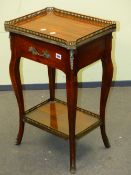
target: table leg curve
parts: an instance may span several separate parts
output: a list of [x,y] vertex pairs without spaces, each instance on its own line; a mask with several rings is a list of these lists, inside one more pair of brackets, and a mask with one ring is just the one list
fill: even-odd
[[9,71],[10,69],[10,75],[12,83],[18,104],[19,110],[19,130],[18,132],[16,144],[19,145],[21,143],[24,131],[24,125],[25,125],[23,120],[24,114],[24,104],[23,100],[22,87],[21,82],[19,69],[20,61],[20,57],[18,57],[15,51],[13,52],[12,50],[12,54],[10,64]]

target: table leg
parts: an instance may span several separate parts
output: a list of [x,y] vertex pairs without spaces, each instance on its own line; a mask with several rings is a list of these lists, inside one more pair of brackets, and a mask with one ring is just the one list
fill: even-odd
[[113,66],[111,58],[111,43],[112,37],[108,37],[110,38],[107,38],[106,42],[106,46],[105,55],[102,60],[103,73],[102,82],[101,92],[100,107],[100,114],[102,121],[102,125],[100,126],[102,138],[105,146],[107,148],[111,147],[110,146],[110,144],[106,133],[105,124],[105,112],[106,104],[109,92],[111,85],[113,73]]
[[77,98],[77,77],[72,71],[70,75],[71,76],[66,76],[66,85],[67,97],[68,113],[69,130],[69,136],[70,152],[70,169],[71,173],[74,173],[76,169],[76,161],[75,140],[75,132],[76,118],[76,114]]
[[19,129],[17,137],[17,141],[16,144],[19,145],[21,143],[24,131],[24,124],[23,120],[24,112],[24,107],[23,96],[21,83],[20,76],[19,68],[20,62],[20,57],[18,57],[15,51],[12,51],[12,54],[10,64],[10,75],[12,83],[18,104],[19,110]]
[[49,84],[50,96],[50,100],[53,101],[54,101],[55,97],[55,68],[52,68],[48,66],[48,70]]

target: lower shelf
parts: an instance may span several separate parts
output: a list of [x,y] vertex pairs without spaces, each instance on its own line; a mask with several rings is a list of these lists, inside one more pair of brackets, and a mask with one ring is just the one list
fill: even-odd
[[[25,112],[24,121],[44,130],[56,135],[64,138],[67,139],[69,138],[68,116],[67,108],[67,104],[64,102],[57,99],[56,99],[53,101],[47,100],[44,102],[32,108]],[[77,107],[76,116],[76,128],[75,132],[76,138],[80,138],[82,136],[86,134],[97,127],[100,126],[101,123],[100,116],[98,115],[83,109]]]

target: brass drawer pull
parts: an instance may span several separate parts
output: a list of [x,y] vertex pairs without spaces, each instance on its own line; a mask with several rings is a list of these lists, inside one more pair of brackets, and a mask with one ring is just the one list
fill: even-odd
[[48,59],[51,58],[51,57],[47,50],[43,51],[41,52],[43,53],[39,53],[34,47],[29,47],[28,51],[31,53],[33,54],[31,55],[38,55]]

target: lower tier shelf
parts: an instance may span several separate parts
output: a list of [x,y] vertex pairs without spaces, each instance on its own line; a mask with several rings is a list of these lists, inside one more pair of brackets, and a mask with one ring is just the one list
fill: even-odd
[[[67,103],[57,99],[56,99],[53,101],[47,100],[44,102],[32,108],[25,112],[24,121],[44,130],[61,137],[67,139],[69,138],[69,131],[68,120]],[[76,138],[80,138],[82,136],[88,133],[92,130],[99,126],[100,126],[101,123],[100,116],[98,115],[83,109],[77,107],[76,116],[76,128],[75,132]]]

